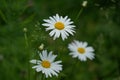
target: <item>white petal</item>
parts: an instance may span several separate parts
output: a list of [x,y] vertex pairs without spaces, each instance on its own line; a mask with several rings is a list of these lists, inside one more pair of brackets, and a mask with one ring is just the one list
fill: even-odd
[[62,40],[65,40],[67,37],[65,33],[64,32],[63,30],[61,33]]
[[39,53],[40,58],[42,61],[47,59],[47,50],[43,50],[42,53]]
[[86,50],[88,52],[93,52],[95,50],[91,47],[87,47]]
[[86,53],[86,55],[90,60],[94,59],[94,53]]
[[53,36],[56,32],[55,28],[54,30],[53,30],[48,34],[51,36]]
[[56,15],[56,21],[59,21],[60,19],[59,15],[57,13]]
[[52,55],[52,53],[51,51],[48,55],[48,60],[51,62],[53,62],[57,56],[58,55]]
[[79,56],[78,58],[82,61],[86,61],[87,60],[85,56]]
[[50,24],[53,24],[54,22],[48,19],[44,19],[44,21]]
[[36,71],[39,72],[42,70],[42,69],[38,67],[37,69],[36,67]]
[[55,29],[54,28],[54,26],[49,26],[51,27],[46,28],[46,31],[51,30]]
[[60,35],[60,33],[57,29],[56,32],[54,36],[56,38],[58,38]]
[[46,26],[50,26],[52,25],[48,23],[44,23],[41,25]]
[[62,62],[63,61],[57,61],[53,63],[58,64]]
[[30,63],[37,64],[41,62],[38,60],[32,59],[34,60],[30,60]]
[[52,17],[48,17],[55,23],[56,22],[54,18]]
[[83,42],[83,47],[87,47],[88,43],[87,42]]
[[66,31],[72,35],[73,35],[73,32],[76,32],[74,30],[66,29],[64,30]]
[[58,75],[55,71],[54,72],[51,68],[50,71],[53,75],[58,76]]
[[68,17],[69,16],[65,16],[64,19],[64,21],[66,21]]
[[38,68],[40,66],[38,65],[34,66],[31,68]]
[[66,21],[66,23],[70,22],[71,19],[68,18]]

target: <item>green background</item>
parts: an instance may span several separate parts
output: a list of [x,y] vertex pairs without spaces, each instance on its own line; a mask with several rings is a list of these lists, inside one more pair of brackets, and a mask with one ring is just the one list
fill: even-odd
[[[63,67],[63,71],[60,72],[59,77],[54,77],[47,79],[50,80],[120,80],[120,50],[119,52],[120,46],[120,1],[118,0],[88,0],[88,4],[84,9],[81,5],[83,1],[84,0],[0,0],[0,80],[28,80],[28,74],[29,74],[28,70],[30,69],[30,80],[40,80],[40,73],[35,73],[35,71],[31,67],[34,65],[30,64],[30,67],[28,67],[30,59],[37,58],[39,57],[37,53],[39,47],[42,42],[45,46],[44,49],[47,49],[48,51],[52,51],[55,53],[53,54],[58,54],[57,60],[62,60]],[[76,32],[74,36],[70,36],[67,40],[63,41],[62,40],[61,38],[57,39],[54,42],[53,38],[48,35],[50,33],[45,31],[45,27],[42,26],[43,20],[49,18],[49,16],[53,16],[57,13],[62,16],[69,16],[76,26],[75,32],[76,30]],[[82,62],[77,59],[78,58],[74,59],[69,55],[68,44],[72,42],[73,40],[86,41],[88,42],[89,46],[93,46],[95,50],[95,59],[91,61],[87,60],[86,62]],[[24,27],[27,28],[27,34],[29,46],[27,48],[26,45],[24,35],[25,34],[23,30]],[[83,10],[79,17],[75,20],[81,8],[83,8]]]

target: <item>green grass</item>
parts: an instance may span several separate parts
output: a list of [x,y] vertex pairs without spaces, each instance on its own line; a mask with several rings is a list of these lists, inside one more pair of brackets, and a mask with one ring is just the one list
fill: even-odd
[[[120,1],[118,0],[88,0],[88,5],[83,10],[80,16],[75,20],[79,12],[82,7],[81,5],[83,0],[50,0],[52,1],[44,0],[0,0],[0,80],[28,80],[28,76],[29,72],[28,73],[29,54],[31,60],[35,57],[39,58],[38,57],[38,53],[37,55],[38,48],[41,43],[44,43],[45,47],[48,51],[54,51],[54,54],[58,54],[58,60],[62,60],[63,67],[63,71],[59,74],[59,77],[54,77],[50,80],[120,80],[120,71],[119,66],[120,68],[120,55],[119,51],[120,45],[120,37],[119,39],[120,33]],[[62,40],[61,38],[54,40],[52,40],[54,39],[47,34],[50,32],[46,32],[44,27],[41,24],[43,23],[43,19],[45,19],[56,14],[57,13],[60,15],[64,16],[68,15],[72,20],[76,26],[76,32],[74,36],[70,36],[67,40],[63,41]],[[69,51],[67,47],[69,42],[70,43],[74,40],[87,41],[90,45],[94,47],[95,51],[95,59],[92,61],[89,60],[85,62],[82,62],[77,59],[73,59],[72,57],[68,55]],[[28,29],[27,33],[29,45],[29,48],[26,48],[26,44],[25,42],[23,29],[25,27]],[[30,64],[30,80],[35,80],[35,71],[31,67],[34,65]],[[37,80],[40,80],[40,74],[38,73],[37,72],[38,78]],[[76,65],[76,67],[73,66]]]

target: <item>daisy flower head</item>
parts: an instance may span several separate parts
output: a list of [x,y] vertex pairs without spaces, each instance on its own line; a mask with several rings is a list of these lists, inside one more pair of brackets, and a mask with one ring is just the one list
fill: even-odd
[[68,49],[71,51],[70,54],[70,56],[71,54],[73,58],[79,57],[77,58],[82,61],[86,61],[87,59],[87,58],[91,60],[94,59],[94,55],[96,55],[92,52],[94,51],[93,47],[87,46],[89,44],[86,42],[81,42],[76,40],[68,45]]
[[58,74],[62,69],[62,65],[60,63],[63,61],[54,61],[57,56],[58,55],[54,55],[53,56],[52,51],[48,53],[47,50],[43,50],[40,54],[39,52],[40,60],[35,60],[37,59],[30,60],[30,63],[37,64],[31,68],[33,68],[37,70],[35,71],[39,72],[41,71],[44,75],[45,73],[46,78],[51,77],[55,75],[56,76],[58,76]]
[[46,31],[47,31],[51,30],[50,31],[49,35],[52,37],[53,36],[54,41],[55,39],[60,37],[61,35],[62,39],[63,40],[67,39],[67,38],[70,34],[73,35],[74,35],[75,32],[74,29],[75,26],[71,24],[73,24],[73,20],[72,22],[70,18],[68,18],[68,16],[63,17],[58,15],[57,13],[55,16],[51,17],[48,18],[50,19],[44,19],[44,22],[46,22],[41,25],[46,26]]

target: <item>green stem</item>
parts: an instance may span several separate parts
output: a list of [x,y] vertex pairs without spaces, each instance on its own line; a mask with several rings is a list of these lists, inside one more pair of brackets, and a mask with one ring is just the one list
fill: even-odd
[[[28,54],[28,80],[30,80],[30,63],[29,63],[30,55],[29,55],[29,44],[28,44],[28,37],[27,37],[27,33],[26,32],[24,32],[25,43],[26,43],[26,50]],[[27,50],[28,50],[28,51]]]
[[26,46],[27,49],[29,47],[28,40],[26,32],[24,34]]
[[77,15],[76,19],[75,20],[76,22],[77,20],[81,14],[83,10],[83,7],[82,7]]

